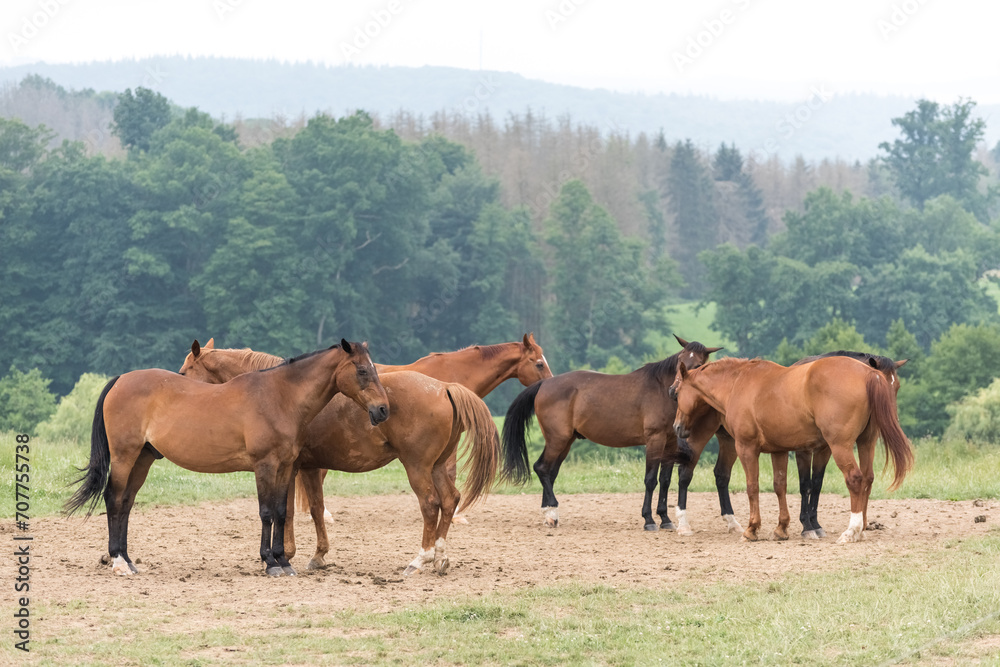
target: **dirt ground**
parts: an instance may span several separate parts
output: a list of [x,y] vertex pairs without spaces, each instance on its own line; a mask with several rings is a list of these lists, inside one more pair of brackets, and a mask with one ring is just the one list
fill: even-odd
[[[791,570],[830,571],[862,563],[871,566],[914,550],[939,550],[956,539],[985,534],[1000,521],[1000,501],[872,500],[868,517],[883,527],[869,532],[864,543],[842,545],[834,543],[849,521],[849,500],[829,494],[821,499],[820,520],[831,536],[818,541],[799,538],[798,499],[790,497],[793,537],[785,542],[741,543],[739,534],[728,534],[713,493],[690,494],[688,515],[696,534],[683,538],[671,532],[644,533],[640,516],[641,494],[562,495],[558,529],[543,527],[538,495],[492,496],[468,513],[469,524],[452,526],[448,541],[451,568],[444,577],[428,571],[404,579],[401,572],[418,551],[421,526],[417,501],[412,494],[356,498],[326,498],[335,521],[328,525],[331,544],[327,569],[310,572],[304,568],[316,544],[309,517],[299,514],[297,577],[267,578],[258,557],[259,535],[256,501],[250,498],[192,507],[154,507],[134,512],[130,522],[129,551],[141,573],[131,577],[112,576],[109,566],[98,563],[108,543],[105,516],[33,520],[32,593],[36,601],[59,606],[81,600],[101,606],[112,603],[126,608],[135,603],[204,608],[206,620],[252,608],[265,596],[269,605],[310,605],[332,610],[388,611],[425,602],[570,581],[661,588],[686,579],[734,581],[778,579]],[[775,496],[762,494],[765,539],[778,518]],[[746,496],[738,493],[732,497],[739,521],[746,522]]]

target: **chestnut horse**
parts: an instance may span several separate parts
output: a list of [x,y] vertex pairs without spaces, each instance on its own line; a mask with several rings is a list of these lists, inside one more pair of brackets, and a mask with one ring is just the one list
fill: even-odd
[[[575,440],[585,438],[602,445],[612,447],[646,446],[645,494],[642,509],[645,530],[658,530],[652,517],[651,502],[661,462],[666,473],[676,456],[678,443],[673,430],[675,403],[667,394],[680,360],[693,367],[706,363],[710,354],[723,348],[707,348],[699,342],[688,342],[675,336],[683,349],[665,360],[648,364],[628,374],[612,375],[589,371],[573,371],[533,384],[515,399],[508,410],[502,432],[505,478],[522,483],[529,478],[526,432],[532,416],[536,414],[545,442],[545,448],[533,467],[543,488],[542,507],[545,525],[558,527],[558,503],[552,488],[560,467]],[[667,528],[665,488],[662,484],[657,511]]]
[[[382,380],[394,419],[373,429],[354,418],[357,410],[352,402],[336,396],[307,427],[296,466],[304,469],[299,474],[319,466],[350,472],[365,472],[379,468],[398,458],[404,466],[410,484],[418,499],[423,517],[423,532],[420,552],[404,571],[408,576],[432,562],[436,571],[443,574],[450,565],[445,548],[448,529],[460,498],[464,508],[486,494],[493,483],[499,457],[499,442],[495,425],[487,406],[463,385],[441,382],[417,373],[405,372],[386,373]],[[232,381],[250,371],[274,366],[281,358],[250,350],[214,349],[214,338],[203,349],[195,342],[181,369],[185,376],[206,382],[221,383]],[[467,432],[466,447],[471,442],[470,472],[461,495],[456,488],[453,476],[448,474],[447,463],[453,459],[462,431]],[[329,543],[320,503],[312,510],[317,532],[316,552],[308,564],[309,569],[322,568]],[[292,517],[286,522],[285,545],[289,559],[295,554],[293,521]],[[288,513],[293,514],[294,496],[289,492]]]
[[[678,437],[690,437],[698,423],[719,424],[718,419],[735,440],[736,452],[745,470],[751,517],[742,538],[755,541],[761,522],[759,506],[758,457],[762,452],[770,453],[775,472],[774,487],[779,500],[779,523],[772,537],[786,540],[789,515],[784,496],[787,479],[787,452],[829,447],[851,494],[851,519],[838,543],[859,541],[867,524],[867,504],[874,478],[873,461],[876,440],[881,437],[895,472],[890,490],[897,488],[913,464],[913,450],[897,420],[895,394],[884,375],[867,364],[845,357],[830,357],[787,368],[769,361],[726,358],[690,371],[681,362],[671,391],[677,401],[675,427]],[[858,447],[860,468],[852,453],[855,441]]]
[[[138,572],[127,553],[128,518],[136,495],[154,461],[163,457],[186,469],[204,473],[255,472],[262,530],[260,553],[268,575],[296,574],[286,558],[284,547],[285,505],[295,463],[303,443],[306,427],[336,393],[344,393],[345,400],[363,407],[372,425],[384,422],[389,414],[388,397],[371,362],[366,344],[343,341],[338,346],[293,358],[267,372],[248,374],[222,386],[211,386],[162,369],[137,370],[112,378],[102,391],[95,410],[90,460],[79,488],[65,505],[69,515],[89,503],[87,515],[92,513],[102,492],[106,503],[112,571],[126,576]],[[365,413],[354,409],[349,418],[361,421]]]
[[[407,365],[377,365],[379,373],[383,376],[399,371],[414,371],[442,381],[462,384],[482,399],[507,380],[516,378],[525,388],[538,381],[552,377],[552,373],[544,356],[542,348],[537,344],[532,333],[528,333],[519,341],[482,346],[476,345],[452,352],[434,353]],[[322,486],[326,475],[325,469],[300,470],[296,478],[295,486],[299,501],[299,509],[308,510],[315,518],[315,513],[320,507],[325,518],[331,517],[323,504]],[[454,482],[456,476],[456,459],[453,455],[448,462],[449,473]],[[468,522],[457,512],[453,519],[457,524]],[[289,505],[289,512],[294,512],[293,506]]]
[[[826,467],[831,455],[830,449],[824,446],[812,451],[796,451],[795,458],[798,470],[801,498],[800,521],[803,528],[801,536],[810,539],[817,539],[827,536],[817,520],[818,500]],[[734,517],[728,486],[736,459],[735,442],[724,428],[719,427],[715,434],[719,443],[719,452],[714,471],[722,516],[727,522],[730,532],[742,532],[743,528]],[[678,465],[679,479],[677,510],[678,519],[677,532],[681,535],[692,535],[693,531],[686,515],[687,492],[700,456],[712,436],[709,423],[698,429],[686,440],[693,457],[689,463]],[[886,357],[867,353],[841,350],[805,358],[792,365],[799,365],[832,356],[846,356],[866,363],[882,372],[897,394],[899,387],[898,368],[905,364],[906,360],[896,362]],[[667,468],[665,486],[669,487],[671,466]]]

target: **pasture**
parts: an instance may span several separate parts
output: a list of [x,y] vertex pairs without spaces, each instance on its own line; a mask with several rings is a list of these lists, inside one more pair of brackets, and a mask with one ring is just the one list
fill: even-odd
[[[1000,481],[987,472],[1000,469],[1000,452],[957,443],[917,442],[917,467],[898,492],[886,496],[887,479],[877,476],[869,518],[883,526],[858,545],[834,545],[849,513],[840,474],[831,469],[819,512],[832,536],[818,542],[793,539],[746,544],[724,530],[707,464],[696,471],[689,507],[694,537],[641,531],[641,459],[629,455],[569,459],[560,474],[561,523],[558,529],[543,528],[537,479],[524,489],[502,489],[468,513],[470,524],[454,526],[448,538],[453,567],[444,577],[427,572],[403,578],[421,522],[418,506],[398,463],[365,475],[331,474],[326,486],[332,548],[326,570],[269,580],[255,556],[259,526],[252,474],[200,475],[157,461],[132,513],[132,553],[142,574],[132,578],[113,577],[99,559],[108,544],[105,516],[65,519],[53,513],[69,493],[65,486],[85,457],[85,447],[33,441],[33,530],[36,550],[32,583],[32,657],[37,664],[178,665],[227,664],[876,664],[996,664],[1000,650],[1000,529]],[[777,519],[766,466],[762,469],[764,535]],[[299,516],[299,564],[304,563],[315,544],[310,525]],[[744,522],[748,508],[739,469],[732,486],[737,517]],[[6,642],[0,660],[9,665],[20,658]],[[2,479],[9,486],[12,465],[4,451]],[[794,517],[799,499],[789,495]],[[798,489],[792,465],[790,490]]]

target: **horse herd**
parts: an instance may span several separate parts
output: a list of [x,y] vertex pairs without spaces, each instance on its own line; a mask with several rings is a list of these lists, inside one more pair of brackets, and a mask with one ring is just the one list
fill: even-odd
[[[526,433],[535,415],[546,443],[533,468],[543,487],[542,509],[546,525],[558,526],[558,504],[552,488],[573,441],[583,438],[611,447],[646,446],[644,529],[693,533],[685,512],[687,492],[697,460],[713,435],[719,439],[719,454],[715,469],[721,512],[731,532],[742,528],[735,518],[727,486],[737,457],[746,472],[751,517],[742,538],[756,541],[759,524],[758,454],[770,452],[781,515],[773,539],[788,539],[789,515],[785,499],[788,452],[796,450],[801,484],[803,537],[824,537],[815,514],[824,471],[831,455],[844,475],[851,497],[851,520],[839,542],[860,541],[865,530],[876,440],[881,437],[895,468],[894,489],[912,465],[913,453],[895,414],[899,362],[865,353],[841,352],[805,359],[787,368],[767,361],[725,358],[709,363],[709,355],[720,349],[676,337],[682,351],[622,376],[579,370],[554,377],[532,333],[519,341],[432,354],[404,367],[372,364],[367,343],[347,342],[287,360],[251,350],[227,350],[194,342],[178,374],[160,369],[135,370],[109,380],[98,400],[93,421],[90,460],[65,508],[69,514],[85,507],[89,516],[102,495],[106,505],[112,572],[123,575],[138,573],[127,551],[128,521],[135,497],[154,461],[164,457],[191,471],[213,473],[252,471],[255,475],[261,525],[260,555],[269,576],[293,575],[295,487],[314,522],[318,543],[308,568],[323,567],[328,549],[322,486],[326,469],[366,473],[399,458],[421,508],[423,531],[420,549],[403,573],[409,575],[429,567],[442,574],[450,567],[445,544],[450,525],[498,482],[524,484],[530,477]],[[483,398],[506,380],[515,378],[527,387],[511,404],[500,436]],[[667,491],[675,461],[680,471],[676,528],[667,515]],[[461,494],[456,486],[457,452],[464,433],[465,477]],[[652,518],[652,495],[659,481],[658,524]]]

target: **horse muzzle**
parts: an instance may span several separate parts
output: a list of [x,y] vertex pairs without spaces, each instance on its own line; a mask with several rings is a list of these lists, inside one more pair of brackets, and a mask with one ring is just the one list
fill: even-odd
[[372,426],[376,426],[387,420],[389,416],[389,409],[388,405],[380,405],[369,408],[369,417]]
[[677,437],[681,439],[685,439],[689,438],[691,433],[689,428],[685,427],[681,422],[675,422],[674,426],[674,430]]

